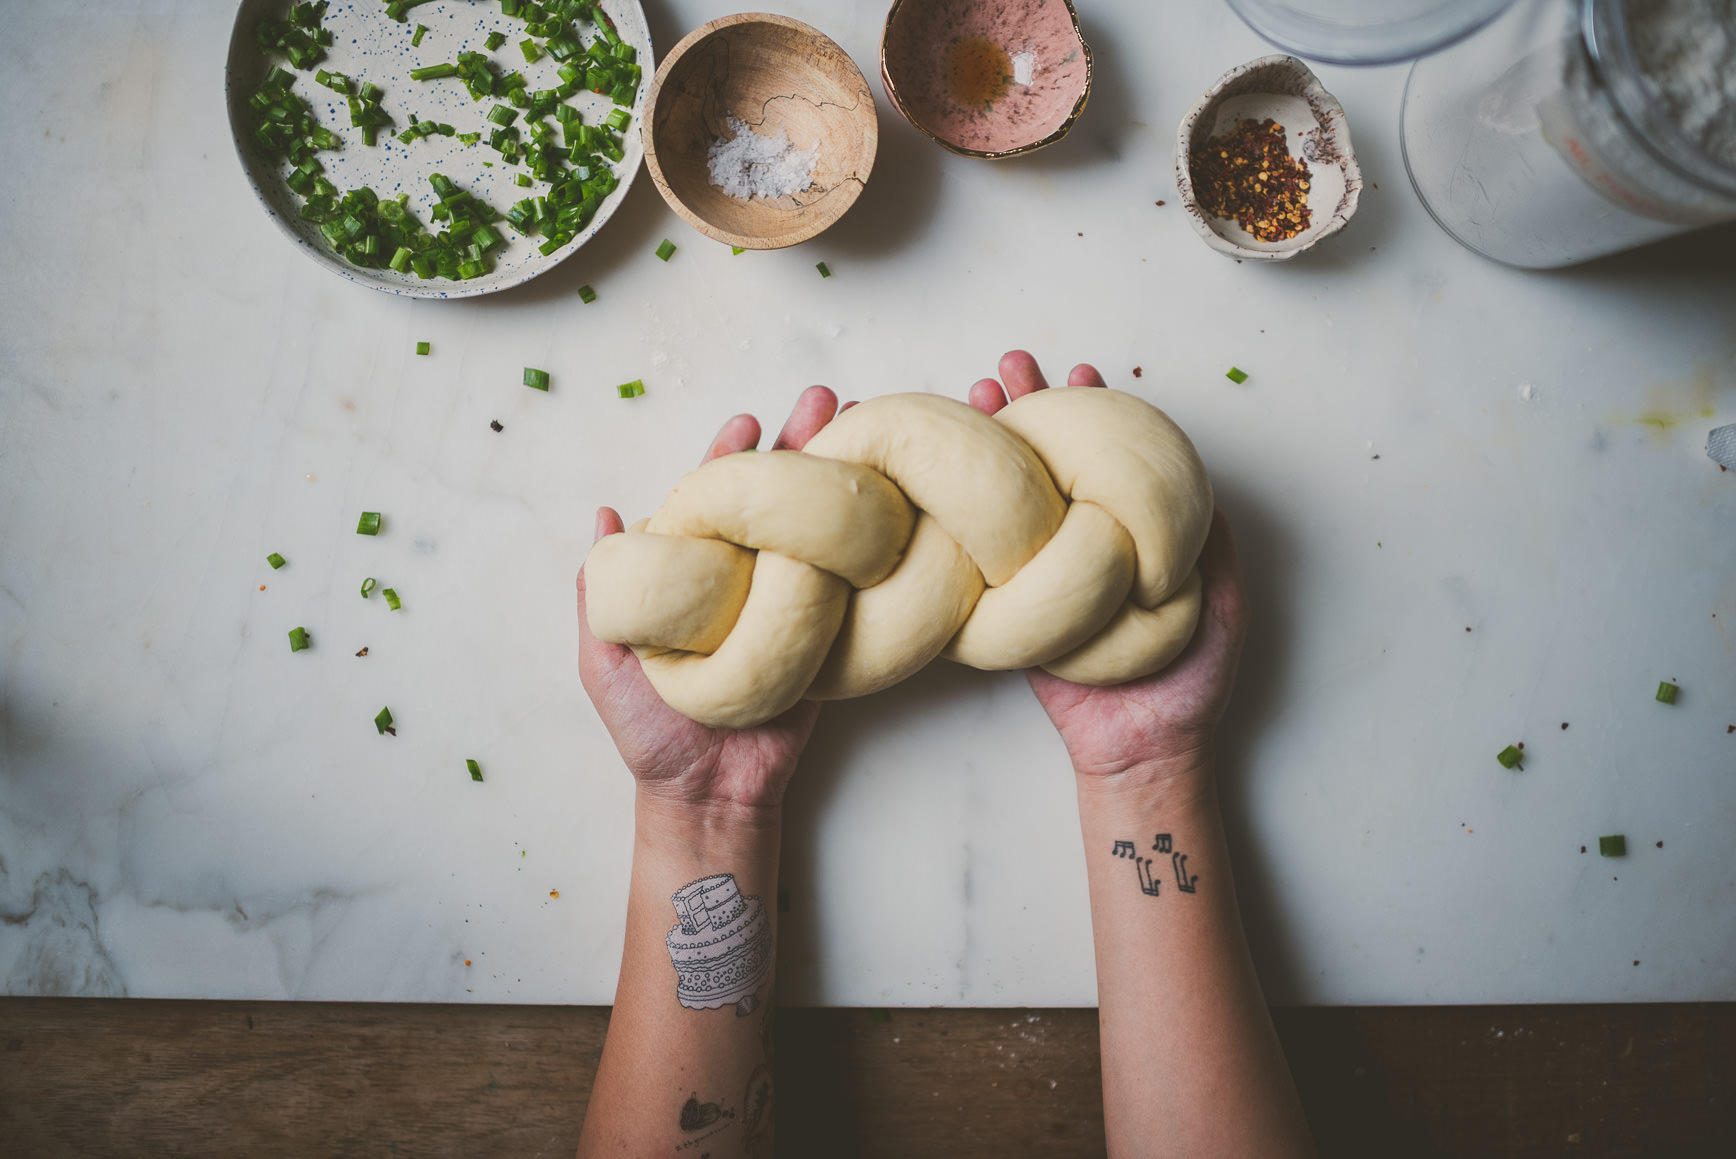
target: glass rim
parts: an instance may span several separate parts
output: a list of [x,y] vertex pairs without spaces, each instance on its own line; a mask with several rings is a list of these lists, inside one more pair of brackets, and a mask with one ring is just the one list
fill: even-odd
[[1627,0],[1581,0],[1581,33],[1593,70],[1612,98],[1612,104],[1635,137],[1652,157],[1682,177],[1723,195],[1736,195],[1736,167],[1713,157],[1681,127],[1673,115],[1642,81],[1643,73],[1634,49],[1627,18]]
[[1403,19],[1360,25],[1338,23],[1301,12],[1283,0],[1226,0],[1234,12],[1257,34],[1282,50],[1311,61],[1335,65],[1372,66],[1397,63],[1438,52],[1471,35],[1506,10],[1514,0],[1461,0],[1441,3],[1428,12]]

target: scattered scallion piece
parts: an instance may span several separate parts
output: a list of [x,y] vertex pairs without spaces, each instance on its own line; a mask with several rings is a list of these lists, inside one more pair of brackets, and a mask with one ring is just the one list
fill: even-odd
[[1679,686],[1669,682],[1660,682],[1656,694],[1656,700],[1668,704],[1674,704],[1679,690]]
[[418,24],[416,27],[412,37],[411,43],[413,47],[418,47],[428,29],[426,26]]
[[504,34],[498,31],[494,31],[489,34],[485,41],[486,50],[491,52],[497,49],[503,45],[507,38]]
[[1510,769],[1520,765],[1524,755],[1521,750],[1510,744],[1497,755],[1498,762],[1504,767]]
[[292,653],[307,649],[310,645],[307,631],[302,627],[296,627],[289,631],[288,635]]
[[360,593],[363,598],[370,598],[377,585],[376,580],[372,577],[366,577],[363,582],[360,589]]
[[538,390],[546,392],[550,389],[550,376],[547,371],[529,367],[523,369],[523,385]]
[[1249,377],[1246,373],[1236,367],[1232,366],[1226,373],[1225,377],[1238,385],[1244,383]]
[[745,252],[745,247],[731,245],[732,256],[738,256],[744,252]]
[[597,295],[593,287],[589,284],[585,284],[580,287],[577,292],[583,303],[588,304],[593,302],[597,299]]
[[420,81],[438,79],[455,76],[458,72],[458,66],[451,62],[443,62],[438,64],[412,69],[410,73],[411,80]]
[[382,588],[381,593],[391,610],[395,611],[401,609],[401,602],[397,594],[393,588]]
[[831,272],[826,262],[822,261],[817,263],[816,267],[822,278],[828,278],[832,276]]
[[482,782],[483,778],[479,763],[474,759],[466,759],[466,766],[471,778],[475,782]]
[[676,246],[669,239],[665,238],[656,249],[655,253],[657,258],[665,262],[667,262],[676,251]]
[[383,735],[390,731],[394,736],[393,718],[388,707],[383,707],[373,720],[376,725],[377,733]]
[[1614,835],[1600,836],[1598,840],[1599,852],[1602,857],[1620,857],[1626,855],[1626,846],[1625,835]]
[[516,175],[515,180],[517,186],[522,187],[530,187],[533,183],[529,175],[521,173]]
[[641,396],[646,392],[642,380],[635,380],[628,383],[622,384],[617,387],[619,397],[623,399],[629,399]]
[[427,341],[419,341],[416,345],[416,354],[420,356],[425,356],[431,354],[431,343]]
[[357,534],[372,536],[377,535],[381,525],[381,514],[377,512],[365,512],[361,514],[357,528]]
[[274,570],[282,568],[287,560],[279,553],[273,552],[266,557],[268,563]]

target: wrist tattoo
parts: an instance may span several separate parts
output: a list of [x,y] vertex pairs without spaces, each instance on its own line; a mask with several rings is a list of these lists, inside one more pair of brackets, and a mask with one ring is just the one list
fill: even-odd
[[677,995],[680,1005],[693,1010],[717,1009],[734,1003],[738,1018],[747,1016],[759,1005],[756,992],[769,976],[773,962],[771,925],[759,896],[742,896],[732,874],[716,874],[690,882],[670,897],[679,921],[665,939],[677,977]]
[[[1152,869],[1155,859],[1137,854],[1134,842],[1130,840],[1116,840],[1111,851],[1112,857],[1130,859],[1135,862],[1139,886],[1142,893],[1153,897],[1160,896],[1162,881],[1161,867],[1155,876]],[[1175,849],[1171,833],[1157,833],[1154,838],[1152,853],[1169,855],[1171,870],[1174,876],[1176,888],[1181,892],[1191,894],[1196,892],[1197,874],[1190,874],[1187,869],[1188,855]]]

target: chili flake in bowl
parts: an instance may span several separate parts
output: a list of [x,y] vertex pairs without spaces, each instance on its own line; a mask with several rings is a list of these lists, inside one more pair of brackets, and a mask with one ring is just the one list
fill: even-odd
[[1278,54],[1254,60],[1225,73],[1192,108],[1178,129],[1176,160],[1178,194],[1192,224],[1211,248],[1238,259],[1273,261],[1290,259],[1342,229],[1357,207],[1362,184],[1343,108],[1300,60]]

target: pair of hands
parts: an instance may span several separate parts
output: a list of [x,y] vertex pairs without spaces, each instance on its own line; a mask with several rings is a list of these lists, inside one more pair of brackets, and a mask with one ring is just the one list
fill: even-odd
[[[1106,784],[1131,782],[1197,791],[1210,776],[1211,735],[1229,697],[1245,631],[1246,605],[1235,547],[1222,512],[1217,512],[1201,557],[1203,603],[1196,634],[1176,661],[1154,676],[1111,687],[1078,686],[1035,668],[1026,673],[1038,699],[1063,738],[1078,775]],[[819,713],[819,703],[804,701],[765,725],[743,730],[709,728],[678,714],[658,697],[629,648],[600,641],[589,632],[585,606],[585,577],[581,569],[577,582],[581,677],[584,685],[640,789],[680,804],[776,810]],[[968,392],[971,404],[990,416],[1015,399],[1049,386],[1031,354],[1014,350],[999,360],[999,379],[980,379]],[[841,411],[834,392],[816,385],[803,393],[772,448],[799,450]],[[756,447],[762,430],[753,415],[739,415],[726,422],[702,461]],[[1094,367],[1082,363],[1070,372],[1067,385],[1103,388],[1104,380]],[[596,538],[624,530],[619,513],[603,507],[597,515]]]

